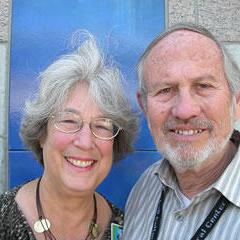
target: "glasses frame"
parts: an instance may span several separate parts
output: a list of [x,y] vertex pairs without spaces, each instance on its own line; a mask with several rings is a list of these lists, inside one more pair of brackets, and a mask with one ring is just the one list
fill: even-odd
[[[54,114],[50,117],[53,119],[54,127],[59,131],[63,133],[70,134],[74,134],[80,131],[84,125],[84,123],[87,123],[91,132],[96,138],[104,140],[110,140],[116,137],[123,128],[115,121],[109,118],[103,117],[94,118],[89,122],[83,119],[79,118],[78,123],[81,123],[82,121],[82,124],[79,124],[79,129],[70,131],[65,131],[61,129],[58,125],[56,120],[57,114],[64,113],[70,113],[77,114],[73,112],[69,112],[65,111],[67,112],[60,112],[56,114]],[[91,123],[94,120],[110,120],[118,129],[114,135],[110,137],[102,137],[98,135],[92,130]]]

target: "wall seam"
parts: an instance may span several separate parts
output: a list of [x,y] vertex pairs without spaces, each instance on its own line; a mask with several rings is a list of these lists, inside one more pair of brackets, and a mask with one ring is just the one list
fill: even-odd
[[165,0],[164,3],[164,10],[165,18],[164,16],[165,22],[165,24],[164,25],[166,29],[169,25],[169,3],[168,5],[169,1],[167,0]]
[[11,20],[12,0],[0,0],[1,9],[0,10],[0,23],[1,27],[0,36],[0,45],[1,51],[0,55],[1,59],[0,64],[0,83],[1,81],[0,102],[1,107],[0,110],[0,115],[2,116],[0,122],[0,181],[0,194],[8,189],[8,123],[9,101],[9,93],[10,61],[10,46],[11,24]]

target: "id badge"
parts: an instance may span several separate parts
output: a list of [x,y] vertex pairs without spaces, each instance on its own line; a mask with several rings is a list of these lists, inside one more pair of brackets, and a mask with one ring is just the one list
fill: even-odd
[[123,231],[123,227],[118,224],[114,223],[111,223],[111,240],[122,240]]

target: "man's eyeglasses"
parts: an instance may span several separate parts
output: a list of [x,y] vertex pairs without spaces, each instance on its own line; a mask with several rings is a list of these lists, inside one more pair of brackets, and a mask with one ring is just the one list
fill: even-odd
[[[81,118],[79,114],[71,112],[60,112],[52,116],[54,123],[55,128],[61,132],[71,134],[71,133],[75,133],[81,130],[83,126],[85,121]],[[96,118],[91,120],[88,124],[91,131],[94,136],[100,139],[107,140],[113,139],[119,132],[119,131],[123,129],[113,120],[108,118]]]

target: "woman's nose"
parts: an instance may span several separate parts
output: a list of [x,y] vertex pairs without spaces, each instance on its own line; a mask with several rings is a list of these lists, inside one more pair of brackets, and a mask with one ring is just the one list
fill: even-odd
[[77,147],[85,149],[89,149],[93,147],[94,145],[95,140],[95,136],[92,133],[90,128],[88,124],[84,124],[82,128],[77,132],[75,138],[74,143]]

